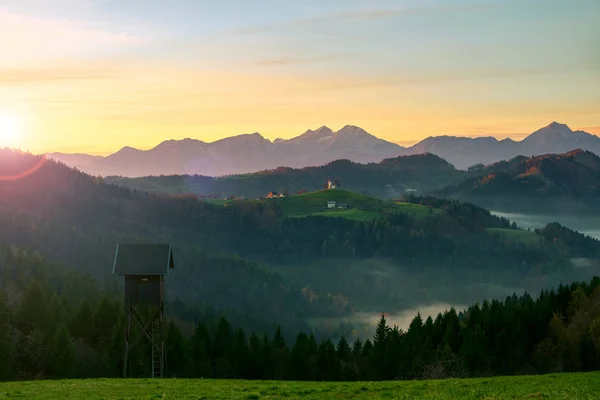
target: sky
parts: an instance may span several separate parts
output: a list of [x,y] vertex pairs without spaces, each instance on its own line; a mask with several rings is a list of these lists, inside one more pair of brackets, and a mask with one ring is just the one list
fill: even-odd
[[335,130],[350,123],[386,140],[408,145],[433,135],[521,137],[554,121],[600,135],[600,0],[305,0],[301,2],[279,0],[0,0],[0,141],[34,152],[83,152],[106,155],[126,145],[146,150],[167,139],[197,138],[208,142],[236,134],[259,132],[268,139],[289,138],[325,124]]

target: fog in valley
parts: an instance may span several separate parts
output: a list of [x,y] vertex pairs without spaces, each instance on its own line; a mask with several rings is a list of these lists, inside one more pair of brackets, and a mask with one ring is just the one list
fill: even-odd
[[355,330],[355,335],[362,338],[371,337],[381,314],[385,313],[390,325],[396,325],[405,330],[419,312],[424,320],[429,316],[435,319],[436,315],[452,308],[458,312],[466,309],[470,304],[481,303],[485,300],[505,300],[507,296],[528,294],[536,298],[542,290],[579,280],[586,280],[600,273],[600,266],[587,260],[573,260],[580,268],[567,274],[538,275],[534,274],[525,278],[521,275],[505,271],[490,272],[482,265],[480,269],[473,266],[438,268],[424,267],[416,269],[398,265],[381,258],[374,258],[361,260],[332,258],[308,265],[290,266],[279,266],[274,269],[294,282],[305,282],[305,287],[318,297],[341,296],[354,308],[354,313],[346,316],[313,318],[308,321],[311,326],[329,331],[335,331],[340,325],[351,323],[352,329],[340,329],[348,331]]
[[325,330],[332,331],[340,326],[340,324],[351,324],[354,328],[356,336],[362,339],[371,338],[383,313],[387,321],[387,326],[397,326],[404,331],[408,330],[409,325],[418,314],[420,314],[424,323],[428,317],[435,319],[439,313],[443,313],[453,308],[458,312],[463,311],[469,306],[464,304],[434,303],[394,312],[358,312],[349,317],[339,318],[316,318],[309,321],[314,327],[320,327]]
[[571,229],[575,230],[593,238],[600,239],[600,217],[594,217],[584,218],[566,215],[538,215],[515,213],[507,213],[495,211],[491,211],[492,214],[501,217],[507,218],[512,222],[514,221],[518,226],[524,229],[531,229],[542,228],[549,223],[556,222]]

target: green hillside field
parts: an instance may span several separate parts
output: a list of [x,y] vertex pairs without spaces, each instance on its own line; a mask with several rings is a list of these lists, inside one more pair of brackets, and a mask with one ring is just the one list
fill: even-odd
[[[435,209],[430,209],[426,206],[415,204],[382,200],[359,193],[338,189],[322,190],[295,195],[283,198],[264,199],[259,201],[275,202],[282,210],[286,218],[294,218],[312,216],[339,217],[355,220],[367,220],[376,218],[384,212],[401,212],[417,217],[440,214],[443,210]],[[327,208],[327,201],[334,201],[338,204],[346,204],[348,208]],[[207,200],[213,204],[222,205],[242,200]],[[246,200],[250,202],[259,200]]]
[[194,379],[171,379],[159,380],[143,379],[133,380],[103,379],[48,381],[35,381],[0,383],[0,399],[84,399],[88,400],[103,399],[219,399],[225,400],[274,399],[304,399],[308,400],[343,399],[404,399],[408,400],[429,399],[435,400],[458,399],[464,400],[473,399],[498,400],[503,399],[579,399],[597,399],[600,392],[600,372],[588,373],[558,374],[535,376],[525,376],[472,379],[459,379],[428,381],[358,382],[340,382],[332,383],[224,380]]

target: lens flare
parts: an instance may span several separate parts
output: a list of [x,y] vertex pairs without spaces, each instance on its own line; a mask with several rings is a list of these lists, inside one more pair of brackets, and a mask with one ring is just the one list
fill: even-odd
[[19,138],[19,125],[17,119],[13,116],[6,114],[0,114],[0,147],[16,147],[17,142]]

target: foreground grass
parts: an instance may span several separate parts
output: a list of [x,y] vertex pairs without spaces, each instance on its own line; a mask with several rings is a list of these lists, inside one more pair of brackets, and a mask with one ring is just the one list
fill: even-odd
[[87,380],[39,381],[0,383],[0,399],[83,399],[88,400],[105,399],[232,399],[310,399],[437,399],[441,400],[454,399],[481,399],[488,400],[513,399],[598,399],[600,391],[600,373],[580,373],[537,376],[503,377],[498,378],[431,381],[326,383],[227,380],[187,380],[183,379],[147,380],[129,380],[109,379]]

